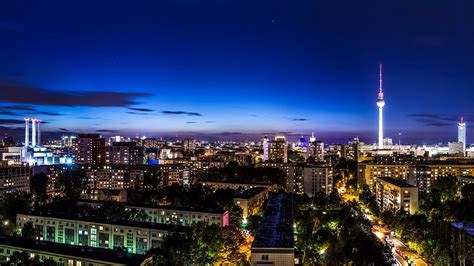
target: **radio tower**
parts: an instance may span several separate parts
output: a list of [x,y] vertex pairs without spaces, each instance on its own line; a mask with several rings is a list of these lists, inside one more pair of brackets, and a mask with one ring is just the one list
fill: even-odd
[[382,87],[382,64],[380,64],[379,67],[379,91],[378,96],[377,105],[379,109],[379,123],[378,142],[378,147],[379,149],[383,149],[383,109],[385,105],[384,97]]

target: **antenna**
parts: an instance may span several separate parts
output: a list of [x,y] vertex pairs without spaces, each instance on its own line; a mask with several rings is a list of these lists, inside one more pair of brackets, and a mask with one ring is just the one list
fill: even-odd
[[379,93],[382,93],[382,64],[380,64],[379,67]]

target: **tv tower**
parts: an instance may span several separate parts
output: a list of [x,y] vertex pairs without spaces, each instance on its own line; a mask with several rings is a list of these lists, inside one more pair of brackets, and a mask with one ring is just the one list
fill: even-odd
[[383,149],[383,109],[385,105],[384,97],[382,87],[382,64],[380,64],[379,67],[379,91],[378,96],[377,105],[379,109],[379,123],[378,142],[378,147],[379,149]]

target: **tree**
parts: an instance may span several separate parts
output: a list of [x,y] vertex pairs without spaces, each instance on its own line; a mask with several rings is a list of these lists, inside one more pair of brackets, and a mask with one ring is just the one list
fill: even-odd
[[463,198],[471,202],[474,202],[474,183],[470,184],[466,184],[461,190],[461,194]]
[[15,193],[6,193],[1,196],[1,200],[2,204],[0,204],[0,217],[4,220],[8,220],[13,223],[16,219],[17,213],[26,213],[30,212],[33,204],[33,200],[32,199],[31,194],[24,192],[17,192]]
[[22,237],[31,239],[35,239],[36,237],[36,231],[34,227],[32,222],[30,221],[26,223],[22,226],[21,233]]
[[251,215],[247,217],[247,223],[246,228],[250,233],[250,234],[255,236],[257,230],[262,220],[262,216],[258,215]]
[[192,226],[192,239],[193,241],[191,255],[192,253],[192,261],[197,264],[202,265],[210,264],[211,265],[216,263],[223,258],[222,254],[224,249],[224,236],[223,232],[219,226],[214,224],[208,225],[203,222],[199,222]]
[[85,179],[86,175],[84,170],[80,169],[75,169],[71,168],[66,171],[61,173],[56,184],[56,188],[60,190],[64,193],[65,197],[72,199],[79,199],[80,194],[85,187]]
[[9,258],[9,265],[30,265],[30,257],[27,251],[20,252],[16,251],[12,253],[12,254]]
[[147,256],[151,256],[154,258],[153,265],[160,266],[169,265],[173,266],[182,265],[187,265],[192,263],[191,256],[191,247],[192,241],[190,232],[173,232],[165,237],[159,248],[151,249],[147,254]]
[[47,198],[47,191],[48,177],[47,175],[43,173],[33,175],[30,179],[30,191],[35,199],[35,202],[40,201],[40,202],[44,202]]
[[453,199],[455,195],[456,191],[456,177],[452,176],[446,176],[444,177],[440,177],[434,181],[433,180],[432,187],[433,188],[435,188],[439,190],[442,201],[445,201],[449,199]]

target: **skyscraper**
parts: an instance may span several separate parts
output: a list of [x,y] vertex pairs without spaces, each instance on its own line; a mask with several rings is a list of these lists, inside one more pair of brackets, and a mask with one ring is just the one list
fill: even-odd
[[274,141],[269,141],[267,136],[266,135],[263,141],[263,146],[264,154],[263,159],[264,161],[277,162],[281,162],[285,163],[288,161],[287,148],[286,138],[283,136],[276,135]]
[[75,162],[78,164],[84,164],[101,165],[105,164],[105,158],[106,160],[105,151],[105,139],[98,134],[78,134],[77,138],[73,139],[73,143],[72,149],[75,156]]
[[385,105],[384,97],[382,87],[382,64],[380,64],[379,75],[379,91],[378,96],[377,105],[379,109],[379,118],[378,147],[379,149],[383,149],[383,109]]
[[466,127],[463,116],[462,118],[461,116],[460,121],[458,124],[458,142],[462,143],[463,147],[463,153],[466,149]]

